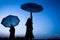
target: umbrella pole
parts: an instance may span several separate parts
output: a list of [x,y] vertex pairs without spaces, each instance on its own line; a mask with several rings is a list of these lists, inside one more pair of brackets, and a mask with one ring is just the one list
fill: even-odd
[[30,13],[31,23],[33,29],[33,22],[32,19],[33,21],[32,16],[32,12]]
[[30,39],[34,38],[33,33],[33,19],[32,12],[30,13],[31,23],[31,28],[32,26],[31,34],[32,32],[31,37],[33,37],[29,39],[32,40]]
[[32,11],[30,14],[31,20],[32,18]]

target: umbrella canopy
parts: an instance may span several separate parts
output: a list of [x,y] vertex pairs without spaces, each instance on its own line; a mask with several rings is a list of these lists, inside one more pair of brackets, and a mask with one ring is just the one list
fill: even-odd
[[18,17],[16,16],[10,15],[2,19],[2,22],[0,23],[6,27],[11,27],[11,24],[13,26],[17,26],[18,25],[20,21]]
[[43,10],[43,7],[40,5],[33,3],[26,3],[21,5],[21,9],[25,10],[29,12],[39,12]]

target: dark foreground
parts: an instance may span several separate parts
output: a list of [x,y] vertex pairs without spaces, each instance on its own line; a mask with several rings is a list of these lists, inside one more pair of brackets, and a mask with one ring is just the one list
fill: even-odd
[[[34,40],[60,40],[60,38],[49,38],[47,39],[31,39]],[[30,40],[22,37],[18,37],[14,39],[17,40]],[[7,38],[0,38],[0,40],[10,40]]]

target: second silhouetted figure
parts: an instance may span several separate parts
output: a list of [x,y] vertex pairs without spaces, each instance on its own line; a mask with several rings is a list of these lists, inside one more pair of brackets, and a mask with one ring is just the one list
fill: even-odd
[[31,17],[30,19],[29,17],[26,23],[26,33],[25,38],[29,38],[30,39],[34,38],[33,33],[32,21]]
[[9,39],[12,40],[16,39],[15,38],[15,30],[14,26],[11,25],[10,29],[9,32],[10,30],[10,35]]

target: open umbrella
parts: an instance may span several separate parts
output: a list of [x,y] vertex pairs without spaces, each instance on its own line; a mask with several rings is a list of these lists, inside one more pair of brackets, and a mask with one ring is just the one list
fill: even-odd
[[2,22],[0,23],[6,27],[11,27],[11,24],[13,26],[17,26],[18,25],[20,21],[18,17],[16,16],[10,15],[2,19]]
[[21,9],[25,10],[29,12],[40,12],[44,9],[43,8],[42,6],[35,3],[26,3],[21,5]]
[[[27,30],[26,35],[25,37],[27,37],[27,38],[34,38],[33,33],[32,33],[32,29],[33,29],[33,22],[32,22],[32,13],[35,13],[35,12],[41,12],[43,10],[43,7],[42,6],[35,3],[26,3],[21,5],[21,9],[22,9],[26,11],[30,12],[30,18],[31,19],[30,22],[28,22],[28,24],[26,26],[28,25],[28,26],[30,30]],[[32,27],[30,28],[30,27]],[[31,23],[31,24],[30,24]],[[29,24],[30,24],[30,25]],[[32,29],[31,28],[32,28]],[[30,34],[31,33],[31,34]]]
[[37,12],[41,12],[43,9],[43,7],[42,6],[35,3],[26,3],[21,5],[21,9],[25,10],[29,12],[30,12],[30,17],[32,20],[32,13],[35,12],[33,13]]

